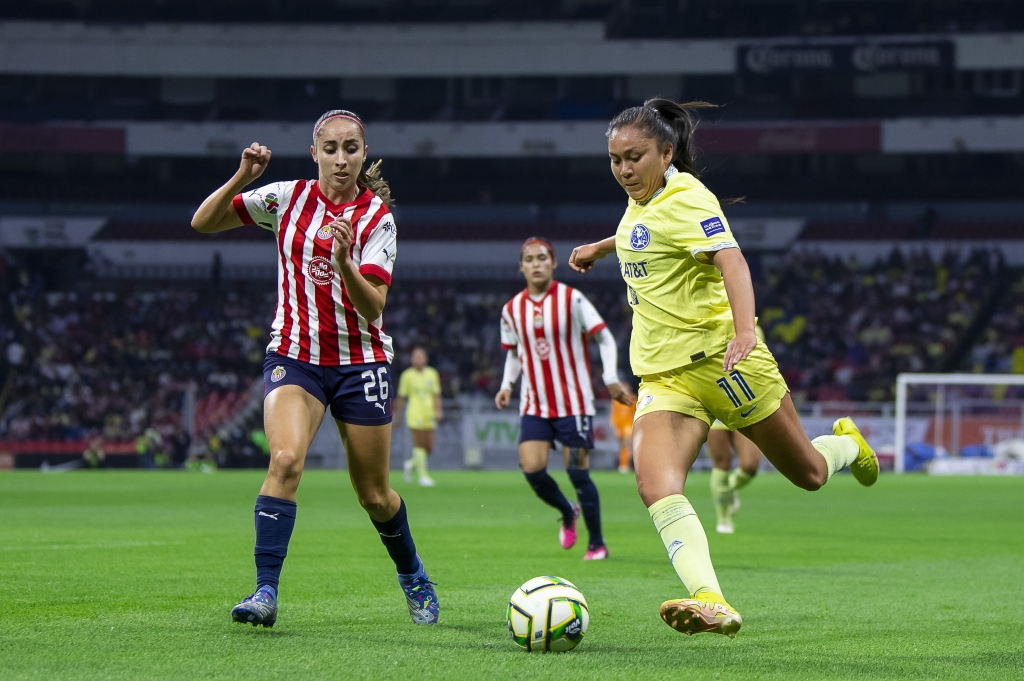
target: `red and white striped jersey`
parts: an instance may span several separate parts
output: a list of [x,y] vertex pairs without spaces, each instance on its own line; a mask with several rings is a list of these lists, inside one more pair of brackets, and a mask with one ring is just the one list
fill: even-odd
[[390,287],[397,250],[396,226],[388,207],[367,188],[352,203],[334,204],[322,194],[316,180],[299,180],[274,183],[236,196],[233,205],[244,224],[256,224],[275,233],[279,253],[277,310],[267,351],[320,366],[354,365],[393,360],[392,339],[385,334],[382,318],[369,321],[359,315],[344,289],[332,256],[334,238],[328,226],[336,217],[343,215],[351,220],[356,235],[350,255],[360,273],[375,275]]
[[534,301],[525,289],[504,305],[502,312],[501,337],[502,347],[506,350],[515,348],[523,367],[520,407],[521,414],[550,418],[595,414],[594,398],[587,347],[587,335],[599,333],[606,325],[590,301],[579,291],[555,281],[543,298]]

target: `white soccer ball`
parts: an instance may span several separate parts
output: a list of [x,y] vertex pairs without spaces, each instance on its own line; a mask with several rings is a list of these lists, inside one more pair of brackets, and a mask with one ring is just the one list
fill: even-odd
[[512,594],[507,611],[507,625],[513,641],[529,652],[566,652],[575,648],[583,638],[587,630],[589,622],[588,606],[581,592],[570,581],[554,576],[541,576],[527,581]]

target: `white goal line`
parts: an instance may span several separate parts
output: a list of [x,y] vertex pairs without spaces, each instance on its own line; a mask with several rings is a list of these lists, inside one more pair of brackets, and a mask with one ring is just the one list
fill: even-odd
[[[1024,374],[984,374],[962,373],[902,373],[897,376],[895,415],[895,453],[894,469],[898,474],[905,471],[905,432],[907,412],[908,385],[1024,385]],[[937,413],[943,409],[941,393],[937,399]]]

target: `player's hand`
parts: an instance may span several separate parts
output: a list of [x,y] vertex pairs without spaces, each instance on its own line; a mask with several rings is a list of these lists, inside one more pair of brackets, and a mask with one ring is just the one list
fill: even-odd
[[622,382],[614,382],[606,386],[611,397],[617,401],[627,406],[635,406],[637,397],[631,390],[629,386]]
[[595,262],[603,256],[600,254],[598,244],[585,244],[574,249],[569,258],[568,264],[574,270],[580,273],[584,273],[593,268]]
[[747,358],[757,343],[757,337],[753,331],[746,331],[748,332],[739,333],[728,343],[725,354],[723,364],[723,370],[727,372],[732,370],[739,362]]
[[329,226],[334,236],[333,256],[339,264],[343,264],[351,258],[351,248],[354,241],[354,231],[350,219],[343,216],[338,216]]
[[435,421],[437,422],[441,422],[444,418],[444,412],[441,410],[437,410],[436,414],[435,415]]
[[511,390],[504,389],[499,391],[495,397],[495,405],[499,410],[508,406],[511,401]]
[[262,175],[266,168],[270,160],[272,153],[267,147],[254,142],[251,146],[243,150],[239,170],[239,172],[245,180],[246,184],[250,183]]

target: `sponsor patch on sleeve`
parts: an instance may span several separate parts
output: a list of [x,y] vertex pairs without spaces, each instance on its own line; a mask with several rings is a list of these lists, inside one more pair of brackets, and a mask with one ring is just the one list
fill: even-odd
[[700,224],[707,238],[717,234],[725,232],[725,227],[721,217],[714,217],[703,221]]

